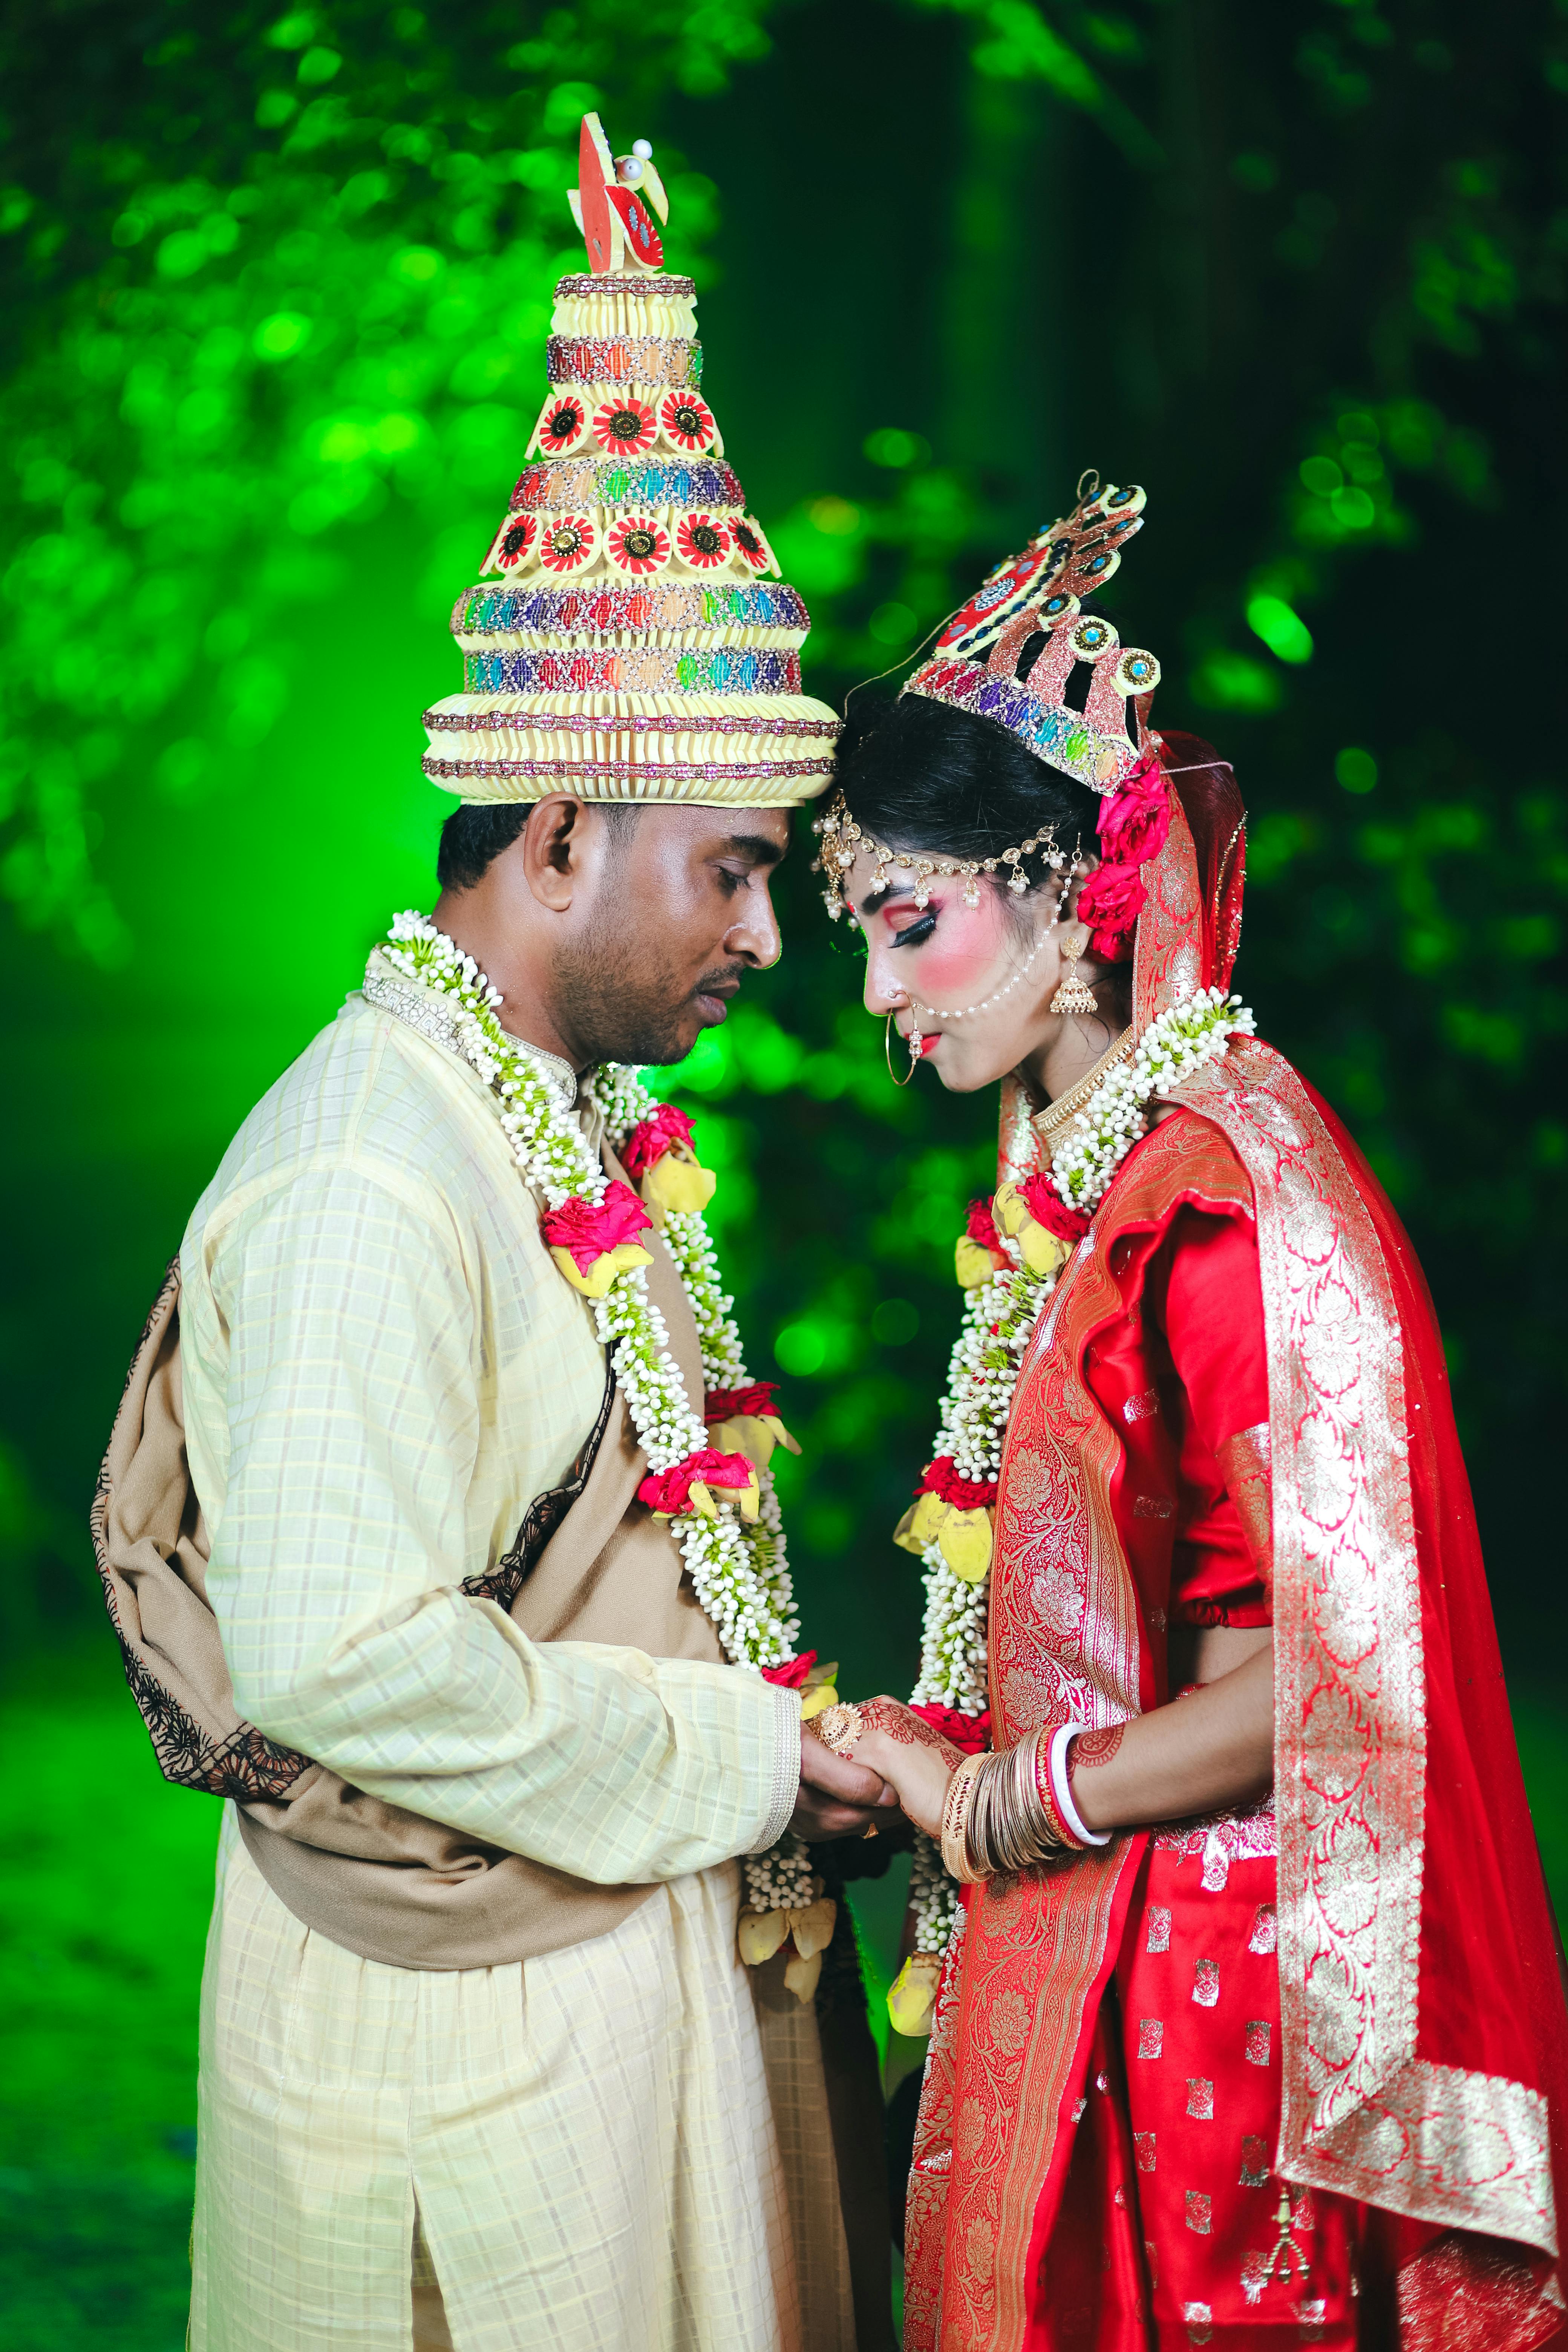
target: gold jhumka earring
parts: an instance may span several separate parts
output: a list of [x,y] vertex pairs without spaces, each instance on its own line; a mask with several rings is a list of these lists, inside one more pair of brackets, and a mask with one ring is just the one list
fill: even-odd
[[904,1076],[900,1079],[893,1066],[890,1046],[895,1013],[890,1010],[887,1016],[884,1043],[885,1055],[889,1076],[897,1087],[901,1088],[910,1085],[920,1060],[921,1034],[917,1024],[909,1040],[909,1066]]
[[1067,965],[1066,975],[1050,1001],[1049,1011],[1054,1014],[1086,1013],[1098,1011],[1098,1001],[1091,990],[1076,971],[1078,961],[1083,950],[1082,946],[1075,941],[1064,941],[1060,951]]

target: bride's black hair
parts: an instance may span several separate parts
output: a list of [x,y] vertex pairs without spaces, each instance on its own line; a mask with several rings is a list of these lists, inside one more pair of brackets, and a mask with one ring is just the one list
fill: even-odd
[[[877,698],[853,697],[836,757],[836,777],[852,817],[868,835],[889,846],[966,860],[996,857],[1052,825],[1057,845],[1070,861],[1078,849],[1097,856],[1100,796],[1033,755],[1009,730],[995,722],[918,695]],[[1032,888],[1052,873],[1038,851],[1022,863]],[[1005,890],[1006,869],[991,877],[1010,906],[1019,902]]]

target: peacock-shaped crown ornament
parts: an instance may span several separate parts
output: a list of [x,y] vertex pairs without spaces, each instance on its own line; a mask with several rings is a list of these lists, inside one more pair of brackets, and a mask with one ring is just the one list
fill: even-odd
[[[1114,792],[1136,765],[1146,740],[1148,714],[1161,667],[1150,652],[1123,646],[1112,624],[1081,610],[1082,598],[1109,582],[1120,564],[1121,549],[1142,527],[1146,494],[1137,486],[1102,488],[1093,472],[1080,478],[1071,514],[1040,530],[1021,553],[1001,564],[943,628],[932,657],[910,677],[902,690],[956,707],[1005,726],[1037,756],[1102,795]],[[1080,662],[1093,672],[1081,711],[1068,702],[1068,681]],[[1128,726],[1131,703],[1136,734]]]
[[702,394],[693,279],[663,272],[667,197],[647,142],[613,157],[595,113],[582,119],[578,184],[568,199],[586,247],[587,269],[559,280],[546,356],[549,387],[518,479],[475,586],[459,595],[450,623],[464,656],[464,690],[426,710],[426,775],[467,802],[533,801],[559,789],[595,800],[681,800],[702,805],[788,805],[816,797],[828,783],[838,722],[827,707],[801,693],[800,654],[810,619],[800,594],[782,582],[769,542],[724,455],[719,425]]

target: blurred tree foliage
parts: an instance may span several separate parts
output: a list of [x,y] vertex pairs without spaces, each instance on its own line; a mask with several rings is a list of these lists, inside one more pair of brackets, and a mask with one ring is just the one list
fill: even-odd
[[[998,556],[1066,504],[1081,465],[1150,487],[1151,517],[1107,603],[1166,664],[1159,714],[1218,740],[1255,812],[1241,984],[1265,1028],[1347,1115],[1406,1217],[1437,1292],[1504,1617],[1541,1629],[1552,1507],[1522,1466],[1548,1452],[1562,1415],[1565,793],[1546,713],[1558,606],[1568,10],[1536,0],[1247,7],[1236,0],[853,0],[853,5],[586,0],[577,9],[52,5],[18,0],[4,35],[12,184],[0,192],[9,375],[0,396],[6,548],[0,861],[11,993],[29,1007],[15,1094],[26,1131],[10,1213],[32,1242],[16,1287],[0,1538],[43,1560],[80,1553],[64,1518],[89,1476],[142,1301],[234,1120],[327,1013],[386,907],[426,889],[438,802],[417,780],[417,707],[456,682],[440,618],[474,566],[541,398],[550,286],[573,248],[564,206],[577,114],[601,101],[617,142],[647,130],[672,176],[674,260],[697,264],[710,389],[742,478],[819,624],[807,652],[817,692],[900,664]],[[984,1183],[991,1105],[893,1088],[800,856],[785,877],[789,956],[679,1076],[701,1122],[758,1369],[773,1347],[810,1451],[790,1481],[809,1639],[846,1652],[858,1683],[908,1675],[919,1588],[884,1537],[922,1459],[957,1307],[949,1252],[966,1196]]]

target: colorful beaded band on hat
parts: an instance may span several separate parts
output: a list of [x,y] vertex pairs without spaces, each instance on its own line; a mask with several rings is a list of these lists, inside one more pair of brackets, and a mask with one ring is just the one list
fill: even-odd
[[712,762],[684,763],[620,761],[488,760],[467,762],[446,760],[426,752],[422,762],[425,774],[436,780],[479,778],[571,778],[608,776],[653,780],[699,781],[731,787],[731,798],[762,798],[744,790],[752,780],[782,780],[829,775],[832,759],[734,763]]
[[452,732],[504,733],[520,728],[553,733],[677,734],[774,736],[795,739],[836,739],[842,728],[839,720],[748,715],[726,716],[684,712],[637,714],[540,711],[537,706],[525,710],[495,709],[458,711],[434,708],[423,713],[422,722],[429,733]]
[[665,337],[550,336],[546,344],[546,372],[552,385],[591,385],[623,382],[697,390],[703,375],[701,344],[690,339]]
[[744,509],[744,492],[731,467],[721,460],[701,459],[689,463],[660,461],[630,464],[613,459],[541,460],[525,468],[512,491],[510,511],[571,511],[585,508],[637,506]]
[[802,690],[799,655],[765,649],[720,647],[678,651],[654,648],[472,652],[464,655],[464,691],[470,694],[525,694],[532,692],[569,692],[797,694]]
[[647,278],[626,274],[604,275],[579,273],[565,275],[556,282],[556,300],[602,300],[625,297],[637,300],[664,299],[677,301],[695,299],[695,280],[689,277],[662,274]]
[[1113,791],[1136,763],[1140,751],[1125,735],[1115,737],[1100,733],[1079,713],[1065,706],[1043,703],[1020,688],[968,660],[941,660],[929,664],[910,679],[903,690],[985,717],[1008,729],[1038,756],[1100,794]]
[[694,582],[663,582],[637,587],[611,583],[587,588],[489,586],[465,590],[454,605],[450,626],[455,636],[502,635],[526,631],[666,631],[732,625],[785,630],[804,635],[810,625],[804,601],[795,589],[784,583],[706,584]]

